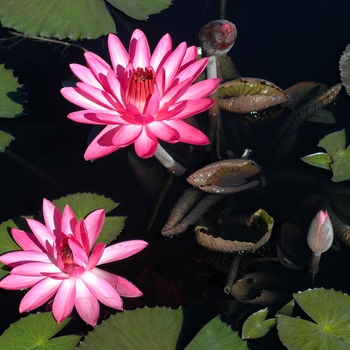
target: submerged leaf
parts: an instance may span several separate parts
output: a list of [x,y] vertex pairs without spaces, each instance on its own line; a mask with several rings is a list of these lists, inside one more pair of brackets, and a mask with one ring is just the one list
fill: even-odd
[[[15,118],[24,115],[23,110],[24,97],[22,87],[14,76],[11,70],[7,70],[4,65],[0,65],[0,118]],[[1,0],[0,1],[0,8],[1,6]],[[1,13],[1,7],[0,10]]]
[[71,318],[67,318],[58,324],[50,311],[46,313],[42,313],[30,314],[10,326],[0,337],[0,348],[3,349],[73,349],[78,343],[81,336],[71,335],[52,338],[68,324]]

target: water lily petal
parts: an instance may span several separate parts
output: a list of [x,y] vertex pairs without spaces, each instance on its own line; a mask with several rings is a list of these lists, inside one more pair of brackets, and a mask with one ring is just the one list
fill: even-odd
[[130,60],[129,55],[124,46],[116,35],[112,34],[109,34],[108,39],[108,47],[109,53],[111,60],[113,69],[116,73],[117,69],[117,66],[120,65],[124,67],[126,67]]
[[82,82],[77,82],[77,87],[81,92],[85,92],[85,96],[89,96],[89,99],[95,101],[100,105],[104,107],[109,110],[114,110],[115,107],[112,102],[110,97],[106,91],[102,89],[97,88],[90,85]]
[[88,236],[89,242],[89,250],[91,249],[94,244],[95,244],[96,240],[101,232],[104,223],[105,217],[105,212],[103,209],[99,209],[94,211],[88,215],[85,219],[85,223],[86,229],[89,234]]
[[211,107],[214,103],[214,101],[210,99],[200,99],[198,100],[188,100],[187,99],[185,108],[179,113],[177,115],[170,119],[168,119],[168,121],[173,120],[183,119],[200,113],[205,111]]
[[16,266],[22,263],[34,261],[37,262],[41,262],[50,263],[51,261],[47,254],[43,252],[33,251],[14,251],[16,252],[7,253],[0,256],[0,260],[3,264],[11,266],[11,267]]
[[26,294],[21,301],[19,308],[20,313],[29,311],[35,309],[43,304],[49,300],[56,292],[62,283],[62,280],[57,280],[49,278],[46,278],[34,285]]
[[43,201],[42,209],[44,218],[45,226],[49,228],[50,232],[57,234],[61,229],[61,223],[62,215],[53,203],[48,200],[44,198]]
[[139,137],[135,140],[135,150],[138,156],[142,158],[148,158],[153,156],[156,150],[158,145],[158,141],[156,137],[152,134],[148,133],[146,128],[143,128],[142,132]]
[[106,281],[102,278],[95,274],[91,271],[87,271],[80,277],[84,284],[89,290],[99,301],[108,306],[114,308],[118,310],[123,310],[123,303],[119,295],[111,285]]
[[[15,267],[11,270],[11,274],[23,275],[28,276],[36,276],[38,277],[47,276],[47,274],[51,274],[60,273],[62,272],[55,264],[43,262],[27,262],[29,263],[22,264]],[[66,274],[67,278],[70,276]]]
[[74,238],[76,237],[69,237],[68,240],[68,244],[73,254],[73,257],[74,261],[78,266],[86,268],[86,266],[88,262],[88,256],[85,250],[81,244]]
[[63,211],[61,223],[61,230],[64,236],[73,235],[74,237],[74,231],[77,221],[77,220],[74,213],[70,207],[69,205],[66,205]]
[[143,32],[137,29],[133,33],[131,37],[129,49],[130,60],[135,68],[145,68],[149,66],[150,55],[150,51],[147,38]]
[[89,259],[87,267],[87,270],[91,270],[95,268],[95,267],[99,262],[103,254],[104,250],[106,246],[104,243],[100,242],[98,243],[97,243],[93,250],[93,251],[90,256]]
[[46,248],[47,242],[50,246],[51,245],[55,242],[55,237],[54,235],[46,226],[39,222],[35,220],[31,219],[26,219],[27,223],[30,228],[35,236],[38,240],[43,248]]
[[122,125],[113,136],[112,141],[113,144],[119,147],[125,147],[133,143],[140,135],[142,131],[142,126],[140,125]]
[[184,80],[190,77],[193,83],[197,78],[204,70],[206,67],[208,62],[207,58],[204,58],[198,61],[197,61],[180,71],[174,80],[172,84],[172,86],[174,86]]
[[74,64],[74,63],[69,65],[73,73],[83,82],[93,86],[97,88],[102,88],[102,85],[98,82],[93,74],[90,69],[86,67],[79,64]]
[[82,319],[90,325],[95,326],[97,322],[99,314],[99,309],[100,309],[98,301],[96,297],[92,294],[81,280],[77,278],[76,285],[76,293],[75,306],[78,313]]
[[153,122],[155,123],[148,124],[146,127],[149,131],[151,133],[158,138],[167,142],[172,143],[178,142],[180,135],[178,131],[165,123],[161,122]]
[[0,288],[6,289],[9,290],[19,290],[32,287],[34,285],[44,279],[48,277],[44,276],[22,276],[11,274],[10,275],[4,278],[0,281]]
[[101,277],[114,287],[119,295],[126,297],[138,297],[143,295],[143,293],[134,285],[130,282],[124,278],[119,276],[100,269],[99,268],[95,268],[92,272],[96,274]]
[[58,323],[59,323],[64,319],[69,316],[73,309],[75,301],[76,295],[76,280],[71,278],[63,281],[60,286],[54,299],[52,307],[52,311],[55,318]]
[[204,145],[209,143],[210,142],[207,136],[202,132],[198,129],[192,126],[181,120],[175,120],[171,121],[166,121],[164,122],[178,131],[180,135],[179,141],[186,143],[197,145]]
[[220,84],[221,80],[219,79],[214,79],[216,78],[212,79],[204,80],[193,85],[189,87],[187,91],[179,97],[178,101],[189,100],[197,99],[201,99],[206,97],[216,90]]
[[112,245],[105,248],[104,252],[98,264],[99,265],[107,263],[124,259],[137,253],[145,248],[149,244],[142,240],[131,240]]
[[107,75],[109,72],[113,72],[109,64],[100,57],[97,55],[91,52],[85,52],[84,55],[89,68],[97,80],[102,86],[102,87],[106,87],[107,79]]
[[191,46],[187,48],[185,55],[181,63],[180,71],[181,71],[189,65],[195,63],[198,55],[196,46]]
[[163,64],[170,54],[172,49],[172,40],[170,35],[169,34],[165,34],[160,40],[157,45],[150,59],[150,64],[153,68],[156,73],[157,71],[159,66]]
[[13,237],[17,244],[24,250],[31,250],[41,252],[43,248],[40,243],[37,239],[34,234],[30,233],[26,233],[25,231],[16,229],[17,228],[12,228],[11,231]]

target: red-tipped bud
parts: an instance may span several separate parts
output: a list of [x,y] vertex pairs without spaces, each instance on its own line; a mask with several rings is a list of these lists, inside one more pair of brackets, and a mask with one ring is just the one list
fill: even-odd
[[319,255],[326,251],[331,247],[333,240],[334,236],[332,224],[327,211],[320,210],[313,219],[310,225],[307,237],[307,242],[310,248],[314,253],[315,255]]
[[199,33],[199,38],[200,44],[206,56],[219,56],[225,54],[230,50],[234,43],[237,37],[237,32],[236,28],[234,24],[226,20],[216,20],[208,23],[202,27]]

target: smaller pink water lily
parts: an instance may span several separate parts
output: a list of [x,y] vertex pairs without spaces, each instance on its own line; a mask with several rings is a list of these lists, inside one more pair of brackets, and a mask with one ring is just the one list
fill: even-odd
[[67,87],[61,90],[62,95],[68,100],[85,110],[70,113],[67,117],[77,122],[106,126],[91,143],[86,150],[84,157],[89,160],[102,157],[120,148],[125,147],[134,143],[136,152],[140,157],[147,158],[155,154],[158,144],[158,139],[171,143],[182,142],[197,145],[209,144],[209,140],[205,134],[182,120],[206,110],[213,106],[213,101],[205,98],[219,87],[220,79],[208,79],[192,85],[195,80],[205,68],[208,62],[207,58],[197,61],[197,51],[195,46],[188,47],[184,41],[172,52],[172,40],[169,34],[164,35],[159,42],[152,54],[145,34],[139,30],[135,30],[131,37],[129,51],[125,49],[118,37],[112,34],[108,35],[108,46],[112,67],[100,57],[90,52],[84,54],[88,67],[76,64],[70,64],[73,73],[82,81],[77,83],[77,88]]
[[123,310],[123,303],[120,296],[131,297],[137,297],[143,295],[140,290],[124,278],[102,270],[96,266],[126,258],[139,252],[147,246],[147,242],[140,240],[127,241],[106,247],[104,243],[99,242],[94,246],[103,226],[105,214],[103,209],[94,211],[83,220],[78,221],[69,205],[64,208],[63,215],[50,201],[43,199],[43,213],[45,225],[33,219],[27,219],[28,224],[33,233],[29,233],[15,228],[12,229],[13,238],[23,250],[7,253],[0,257],[0,262],[12,267],[11,273],[0,282],[0,287],[5,289],[16,290],[32,287],[22,299],[19,309],[21,313],[35,309],[54,297],[52,308],[53,315],[58,323],[70,315],[74,306],[83,320],[92,326],[96,325],[99,314],[99,301],[108,306],[119,310]]

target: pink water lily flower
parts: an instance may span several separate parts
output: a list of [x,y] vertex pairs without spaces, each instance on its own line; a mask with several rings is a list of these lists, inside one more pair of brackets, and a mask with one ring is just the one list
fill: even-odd
[[106,247],[104,243],[100,242],[93,246],[101,231],[105,217],[104,210],[97,210],[88,215],[84,220],[77,220],[71,208],[67,204],[62,215],[50,200],[43,199],[43,213],[45,225],[33,219],[27,219],[28,224],[33,233],[29,233],[15,228],[12,229],[13,238],[23,250],[7,253],[0,257],[0,262],[12,267],[11,273],[0,282],[0,288],[15,290],[32,287],[22,299],[19,309],[21,313],[35,309],[54,297],[52,312],[58,324],[71,313],[74,306],[83,320],[93,326],[97,323],[99,312],[99,301],[108,306],[119,310],[123,310],[123,303],[120,296],[131,297],[141,296],[142,292],[131,283],[125,279],[96,267],[96,266],[126,258],[142,250],[147,246],[147,242],[140,240],[127,241]]
[[153,156],[158,146],[158,139],[171,143],[182,142],[197,145],[203,145],[209,143],[207,136],[199,130],[191,126],[182,120],[209,109],[213,104],[212,100],[205,98],[218,87],[220,79],[208,79],[192,85],[195,80],[205,68],[207,64],[207,58],[196,61],[197,53],[196,46],[187,47],[184,41],[172,52],[172,40],[169,34],[164,35],[151,55],[146,35],[141,30],[135,30],[131,37],[128,53],[118,37],[112,34],[108,35],[108,46],[112,67],[96,54],[89,52],[84,54],[88,67],[77,64],[70,64],[73,73],[82,81],[77,83],[77,88],[67,87],[60,90],[67,100],[85,109],[68,114],[68,118],[78,122],[106,126],[91,143],[86,150],[84,157],[89,160],[102,157],[120,148],[125,147],[134,143],[136,152],[140,157],[147,158]]

